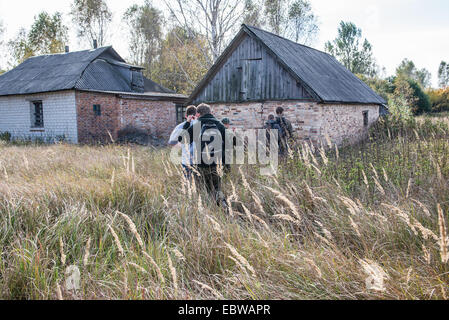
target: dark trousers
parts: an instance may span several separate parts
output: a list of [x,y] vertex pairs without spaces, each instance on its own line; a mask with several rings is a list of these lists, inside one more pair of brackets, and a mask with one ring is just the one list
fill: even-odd
[[183,164],[182,166],[184,175],[186,179],[190,180],[192,175],[192,171],[191,167]]
[[219,205],[224,199],[224,195],[221,190],[221,186],[222,180],[217,170],[217,166],[211,166],[209,167],[197,167],[197,170],[200,174],[200,176],[195,175],[196,182],[198,186],[204,185],[208,193],[216,200]]

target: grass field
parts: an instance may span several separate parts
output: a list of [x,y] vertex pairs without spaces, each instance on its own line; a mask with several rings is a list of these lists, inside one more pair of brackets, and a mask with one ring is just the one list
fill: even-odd
[[[202,190],[184,180],[178,167],[168,161],[168,150],[154,150],[142,147],[52,145],[48,146],[0,144],[0,299],[446,299],[449,295],[449,239],[447,233],[449,213],[449,118],[441,117],[436,119],[423,118],[414,125],[379,124],[366,143],[338,150],[334,145],[326,152],[305,147],[282,163],[277,177],[260,176],[256,167],[246,166],[233,168],[231,175],[225,178],[225,193],[234,208],[229,214],[217,207]],[[68,290],[66,268],[73,265],[80,269],[80,287],[78,291]]]

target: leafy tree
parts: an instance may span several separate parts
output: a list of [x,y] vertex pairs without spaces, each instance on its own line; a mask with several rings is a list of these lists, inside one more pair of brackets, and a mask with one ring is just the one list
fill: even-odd
[[162,12],[152,6],[151,2],[147,0],[142,6],[134,5],[128,8],[123,17],[129,28],[129,46],[131,57],[131,61],[135,64],[146,68],[145,73],[146,76],[151,77],[151,72],[153,69],[153,64],[157,59],[160,52],[160,48],[162,39],[162,26],[164,22]]
[[[155,66],[155,73],[153,74],[154,80],[168,88],[180,93],[189,94],[208,71],[207,62],[203,52],[207,51],[207,39],[203,36],[198,35],[193,38],[189,35],[188,31],[180,27],[174,27],[167,35],[163,42],[159,61]],[[199,43],[204,47],[199,49],[197,45]],[[197,63],[192,63],[194,61]]]
[[318,32],[319,28],[317,23],[317,19],[313,12],[310,1],[306,0],[265,0],[265,14],[267,18],[268,25],[271,31],[276,34],[290,39],[296,42],[304,44],[310,44]]
[[399,76],[406,78],[410,78],[410,79],[414,78],[415,70],[416,72],[416,67],[414,63],[406,58],[407,59],[404,59],[396,69],[396,75]]
[[35,55],[34,49],[30,45],[28,39],[27,31],[23,28],[21,28],[16,36],[16,38],[9,41],[8,46],[10,50],[10,54],[12,58],[11,66],[15,66],[21,63],[27,59]]
[[112,14],[107,5],[106,0],[74,0],[71,7],[71,15],[74,23],[78,30],[78,37],[84,39],[93,45],[93,40],[97,40],[99,46],[105,46],[108,34],[108,30],[112,20]]
[[421,85],[416,81],[412,79],[406,79],[401,77],[397,77],[395,82],[396,86],[396,90],[400,90],[402,86],[401,83],[406,81],[411,90],[411,95],[409,99],[412,110],[414,114],[420,114],[431,111],[431,104],[429,96],[424,92]]
[[28,35],[28,39],[30,46],[36,54],[43,54],[64,52],[66,44],[68,40],[68,29],[62,22],[62,18],[61,13],[57,12],[52,16],[45,12],[41,12],[35,20]]
[[416,105],[417,99],[414,94],[414,91],[406,79],[402,77],[398,77],[394,79],[394,89],[392,93],[388,95],[388,100],[389,110],[394,120],[405,120],[407,121],[413,119],[413,105]]
[[291,35],[289,37],[296,42],[305,43],[310,43],[313,38],[318,32],[319,28],[318,26],[316,17],[313,12],[310,2],[306,0],[295,0],[291,5],[288,14],[288,18],[289,23],[288,30],[290,30]]
[[244,10],[245,14],[243,19],[243,23],[252,26],[257,27],[261,27],[264,25],[263,16],[262,18],[263,12],[262,13],[260,9],[262,5],[261,0],[245,0],[245,6]]
[[361,29],[356,27],[354,23],[341,21],[339,26],[337,38],[332,41],[328,41],[325,46],[326,51],[334,56],[347,68],[352,72],[356,74],[360,74],[372,77],[376,75],[378,68],[374,59],[372,50],[372,46],[367,39],[362,40],[362,33]]
[[406,98],[402,95],[391,95],[388,101],[389,111],[391,115],[395,121],[412,121],[413,119],[413,113],[409,104],[409,103]]
[[430,72],[426,69],[424,68],[420,70],[417,70],[416,73],[416,81],[424,88],[430,88],[431,86],[431,80],[432,76]]
[[413,80],[417,82],[424,88],[429,88],[431,85],[431,73],[427,70],[425,68],[418,70],[413,62],[405,58],[400,64],[396,70],[396,74],[398,77],[402,77]]
[[269,27],[270,27],[272,32],[278,35],[281,35],[284,26],[286,22],[286,14],[285,12],[286,8],[284,0],[265,0],[265,14],[267,18]]
[[369,86],[373,90],[387,101],[388,101],[389,97],[389,95],[393,93],[395,87],[393,83],[393,79],[389,78],[385,79],[382,79],[378,77],[369,77],[365,75],[359,74],[356,75]]
[[444,88],[449,86],[449,63],[447,63],[444,61],[443,60],[440,64],[438,72],[439,83],[439,87]]
[[440,112],[449,111],[449,86],[447,86],[447,87],[439,89],[430,89],[426,92],[429,96],[431,103],[432,107],[432,112]]
[[14,66],[21,63],[30,57],[37,55],[50,54],[64,52],[65,44],[68,40],[68,28],[62,24],[62,19],[61,15],[58,11],[52,16],[45,12],[42,12],[36,17],[29,33],[23,28],[19,31],[15,39],[9,40],[8,45],[13,60],[10,64]]

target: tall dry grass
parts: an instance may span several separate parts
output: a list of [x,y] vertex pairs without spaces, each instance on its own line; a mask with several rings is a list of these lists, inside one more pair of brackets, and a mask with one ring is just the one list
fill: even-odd
[[[442,121],[421,121],[413,125],[379,124],[366,142],[357,146],[341,148],[329,145],[324,149],[305,145],[282,163],[278,176],[260,176],[257,167],[245,166],[234,169],[224,182],[224,192],[233,205],[229,213],[214,204],[205,192],[184,179],[180,169],[168,162],[168,150],[153,150],[141,147],[108,146],[96,147],[62,145],[44,146],[0,144],[0,299],[446,299],[449,289],[448,242],[447,233],[449,206],[449,129]],[[65,285],[67,267],[73,265],[81,269],[80,290],[70,292]]]

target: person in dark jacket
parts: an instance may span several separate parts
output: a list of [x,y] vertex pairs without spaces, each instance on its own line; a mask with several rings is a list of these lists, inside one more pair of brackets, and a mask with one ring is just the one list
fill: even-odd
[[266,133],[267,139],[267,146],[270,146],[271,136],[271,130],[277,130],[278,132],[278,146],[280,146],[281,140],[281,128],[277,121],[275,120],[275,116],[271,114],[270,114],[266,123],[264,127],[267,131]]
[[194,117],[189,117],[183,127],[188,133],[190,138],[195,144],[195,154],[194,165],[200,176],[195,176],[198,185],[204,185],[206,189],[215,199],[220,206],[227,207],[227,203],[221,188],[221,177],[218,171],[218,166],[222,166],[225,162],[225,149],[226,129],[224,125],[212,115],[210,105],[202,104],[197,107],[197,120],[192,126],[191,123]]
[[[229,118],[225,118],[221,120],[223,121],[222,122],[225,127],[227,131],[226,132],[227,135],[226,139],[230,139],[229,141],[233,140],[232,141],[232,150],[229,151],[233,158],[234,156],[234,152],[235,148],[237,145],[237,140],[235,128],[231,128],[231,122]],[[225,160],[224,169],[225,173],[228,174],[231,172],[231,163],[227,163]]]
[[280,126],[279,137],[280,135],[280,140],[279,151],[280,155],[285,155],[289,148],[289,140],[293,139],[294,136],[293,129],[291,122],[283,116],[284,112],[284,110],[281,106],[276,109],[277,118],[276,116],[276,121],[279,126]]

